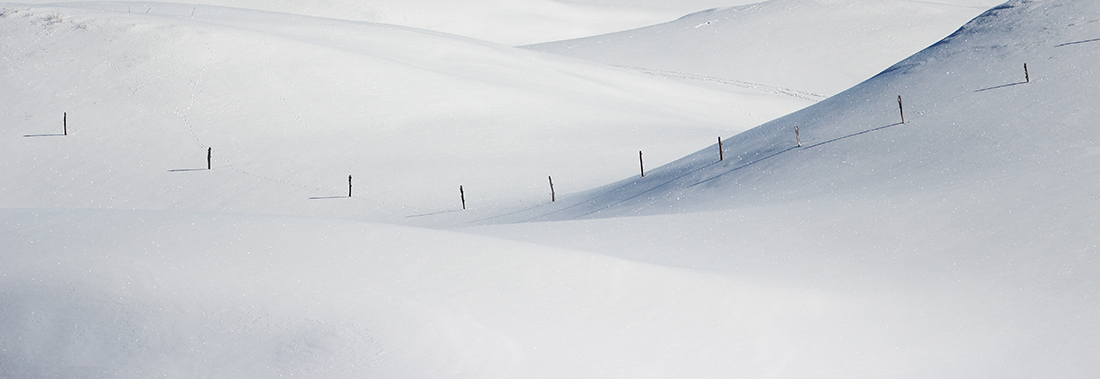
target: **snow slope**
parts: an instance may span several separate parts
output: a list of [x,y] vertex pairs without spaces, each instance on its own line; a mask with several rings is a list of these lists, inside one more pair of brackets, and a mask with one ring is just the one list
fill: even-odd
[[[804,372],[797,376],[856,376],[870,372],[887,377],[1089,377],[1100,369],[1100,301],[1100,235],[1096,228],[1100,206],[1100,141],[1096,138],[1100,82],[1097,73],[1100,9],[1084,1],[1013,1],[988,11],[947,38],[859,85],[813,106],[728,139],[720,162],[716,145],[648,173],[558,203],[506,213],[482,222],[583,220],[483,226],[463,229],[468,232],[603,254],[664,265],[711,271],[749,280],[765,280],[846,295],[872,290],[898,295],[921,294],[935,297],[935,303],[914,302],[893,314],[890,329],[928,328],[929,332],[881,339],[892,360],[919,357],[920,364],[883,365],[881,356],[860,363],[816,366],[830,374]],[[864,346],[856,352],[826,354],[835,359],[877,350]],[[897,95],[903,96],[907,123],[900,123]],[[798,125],[803,146],[797,146],[794,129]],[[1026,82],[1022,65],[1027,62],[1031,81]],[[936,339],[935,348],[926,347],[924,338]],[[855,348],[846,342],[832,341],[842,348]],[[920,321],[901,321],[911,315]]]
[[603,35],[533,45],[526,48],[635,69],[641,72],[721,87],[770,86],[825,97],[838,93],[870,77],[896,62],[942,38],[998,1],[923,2],[904,0],[772,0],[755,4],[712,9],[691,14],[667,23]]
[[[665,80],[450,36],[395,27],[228,9],[192,19],[185,5],[128,15],[115,3],[43,7],[0,5],[0,60],[0,125],[0,377],[468,377],[915,378],[1089,378],[1100,370],[1097,210],[1096,77],[1100,11],[1084,1],[1014,1],[986,13],[950,37],[847,92],[725,140],[724,162],[713,146],[664,166],[699,140],[737,133],[735,100],[769,104],[792,97],[695,89]],[[638,149],[646,150],[648,174],[582,193],[573,190],[634,173]],[[559,165],[573,178],[558,181],[558,203],[546,204],[545,175]],[[456,210],[456,184],[465,184],[472,210]],[[537,140],[553,159],[533,158],[525,140]],[[896,97],[904,95],[908,123],[896,124]],[[435,230],[357,220],[463,227]],[[206,146],[215,148],[215,170],[202,170]],[[348,173],[355,174],[357,197],[343,198]],[[68,112],[69,136],[57,136],[61,112]],[[1023,62],[1029,63],[1031,83],[1021,83]],[[793,146],[795,125],[800,127],[803,147]],[[618,141],[629,130],[648,137]],[[503,194],[491,201],[475,197],[484,192]]]
[[[1098,110],[1093,105],[1098,96],[1095,58],[1096,8],[1053,1],[999,7],[987,12],[942,41],[898,63],[865,82],[829,99],[724,140],[724,160],[719,161],[717,146],[708,147],[671,164],[593,192],[584,202],[544,206],[562,210],[547,214],[549,218],[600,217],[707,210],[749,204],[785,203],[832,197],[865,198],[889,194],[907,194],[927,189],[968,189],[1003,181],[1012,188],[1060,184],[1091,191],[1087,181],[1094,177],[1095,141],[1089,120],[1096,119]],[[1036,15],[1023,13],[1033,8],[1047,13]],[[899,98],[903,101],[905,124],[899,108]],[[1029,64],[1030,77],[1025,77],[1024,64]]]
[[[189,6],[160,7],[148,13],[128,14],[124,3],[80,3],[57,8],[5,7],[0,22],[4,70],[0,77],[4,136],[0,144],[6,156],[0,175],[1,206],[223,211],[388,219],[461,208],[458,187],[464,185],[472,209],[491,203],[520,204],[545,200],[547,175],[555,175],[561,191],[589,188],[634,171],[636,150],[646,150],[654,164],[671,161],[720,135],[736,132],[807,105],[809,101],[746,89],[741,93],[709,91],[601,66],[448,35],[398,27],[222,8],[191,18]],[[355,199],[331,200],[347,193],[347,176],[352,174]],[[36,135],[60,133],[66,112],[70,135],[64,138]],[[212,148],[214,170],[195,172],[206,165],[207,148]]]
[[905,301],[928,301],[920,296],[896,298],[875,294],[840,296],[806,288],[794,288],[571,251],[449,232],[335,220],[137,211],[80,211],[4,210],[0,212],[0,242],[7,252],[0,256],[0,371],[7,377],[199,377],[222,378],[289,376],[324,378],[366,377],[447,378],[667,377],[672,376],[708,377],[757,372],[761,364],[776,372],[797,372],[790,357],[831,348],[821,341],[803,341],[806,334],[875,344],[875,337],[856,333],[865,326],[844,321],[863,313],[882,314],[907,306]]
[[[668,21],[687,13],[730,3],[711,0],[698,0],[690,2],[675,2],[663,1],[656,4],[622,4],[600,1],[582,3],[552,0],[514,0],[504,1],[482,0],[446,1],[432,0],[379,0],[371,1],[335,0],[286,1],[230,0],[202,0],[185,2],[170,0],[135,2],[113,2],[135,13],[162,11],[164,7],[173,8],[182,7],[198,16],[220,12],[219,8],[238,8],[355,21],[383,23],[444,32],[507,45],[519,45],[582,37],[624,30]],[[21,3],[38,4],[52,4],[58,2],[50,0],[30,0]]]

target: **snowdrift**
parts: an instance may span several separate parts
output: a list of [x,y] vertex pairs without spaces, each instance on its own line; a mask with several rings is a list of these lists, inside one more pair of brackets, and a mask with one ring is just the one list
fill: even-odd
[[[837,351],[796,355],[801,362],[781,366],[794,372],[780,372],[746,361],[758,376],[843,377],[866,375],[889,377],[1089,377],[1100,368],[1100,328],[1095,315],[1100,314],[1100,235],[1096,230],[1100,208],[1100,141],[1096,138],[1099,97],[1100,9],[1083,1],[1013,1],[987,11],[950,36],[851,89],[815,105],[723,141],[723,161],[716,145],[645,174],[551,205],[528,208],[482,220],[493,225],[467,228],[467,232],[642,261],[849,295],[878,291],[897,297],[918,294],[936,299],[888,311],[889,316],[862,314],[854,323],[888,322],[891,330],[925,331],[882,336],[877,345],[809,333],[804,341],[825,341]],[[892,352],[857,362],[830,364],[816,359],[860,357],[870,351]],[[868,327],[851,335],[865,336],[882,331]],[[903,101],[906,120],[902,123],[898,95]]]
[[603,35],[532,45],[525,48],[630,68],[641,72],[719,88],[758,88],[817,100],[838,93],[868,78],[919,50],[939,40],[998,1],[921,2],[899,0],[855,0],[833,1],[807,0],[772,0],[749,5],[712,9],[691,14],[667,23]]
[[[1100,9],[1081,1],[1011,1],[982,15],[947,38],[836,97],[724,140],[721,162],[716,145],[628,180],[548,203],[543,180],[551,173],[562,192],[635,172],[639,148],[654,167],[702,139],[735,134],[733,101],[792,99],[701,90],[647,76],[421,30],[230,9],[190,17],[192,6],[156,7],[147,14],[126,13],[121,3],[0,8],[0,221],[0,377],[198,377],[603,378],[609,377],[912,378],[1089,378],[1100,371],[1100,255],[1097,127]],[[474,195],[493,185],[503,198],[472,201],[473,211],[455,213],[458,184]],[[361,221],[355,219],[465,226],[441,231]],[[630,132],[647,137],[624,141],[609,153],[606,143]],[[214,170],[204,170],[206,147],[214,147]],[[354,174],[356,197],[346,198],[347,174]],[[69,136],[56,136],[65,111]],[[897,96],[903,98],[906,123],[901,123]],[[569,180],[550,169],[568,166]],[[501,209],[522,202],[545,205]]]
[[[134,13],[150,13],[172,9],[184,10],[187,15],[202,16],[220,12],[225,8],[235,8],[345,20],[391,24],[455,34],[486,41],[510,45],[530,44],[606,33],[668,21],[685,13],[707,8],[700,6],[685,9],[683,4],[666,9],[662,7],[640,7],[635,4],[580,4],[572,1],[540,0],[513,0],[505,2],[488,0],[443,1],[433,0],[382,0],[366,2],[353,0],[326,0],[277,2],[258,0],[201,0],[184,2],[169,0],[135,2],[112,2],[127,11]],[[32,0],[19,3],[51,5],[59,2],[48,0]]]
[[[654,162],[668,163],[719,135],[739,131],[807,105],[806,101],[747,90],[740,94],[706,90],[592,64],[423,30],[226,8],[209,8],[192,16],[190,6],[162,4],[143,14],[127,13],[127,3],[80,3],[51,8],[1,7],[2,58],[0,136],[0,206],[176,210],[304,215],[398,221],[407,216],[460,209],[458,186],[465,186],[471,209],[496,204],[529,204],[546,200],[546,176],[555,175],[561,191],[591,188],[633,171],[632,153],[645,148]],[[352,175],[355,198],[347,200],[347,176]],[[205,171],[208,149],[212,149],[212,171]]]
[[999,192],[1024,191],[1029,199],[1045,198],[1042,191],[1055,187],[1078,192],[1080,204],[1093,204],[1096,151],[1095,125],[1089,121],[1097,117],[1098,87],[1095,43],[1097,10],[1082,4],[1055,2],[1027,2],[993,8],[948,37],[853,88],[807,108],[724,140],[721,158],[716,144],[675,162],[567,202],[520,212],[521,216],[536,220],[616,216],[726,209],[739,206],[812,201],[824,198],[872,198],[878,196],[904,196],[932,189],[968,191],[976,186],[999,185]]
[[[859,304],[854,296],[836,296],[809,289],[789,288],[573,251],[450,232],[346,221],[263,216],[136,211],[54,211],[0,210],[0,268],[0,373],[11,378],[54,376],[71,378],[180,376],[218,378],[297,376],[316,378],[403,377],[422,378],[606,377],[681,374],[697,377],[740,371],[741,360],[728,360],[729,354],[775,362],[768,351],[818,350],[817,342],[807,346],[774,334],[800,335],[818,328],[837,338],[850,334],[855,326],[832,323],[863,312],[882,312]],[[880,298],[880,306],[899,306],[896,299]]]

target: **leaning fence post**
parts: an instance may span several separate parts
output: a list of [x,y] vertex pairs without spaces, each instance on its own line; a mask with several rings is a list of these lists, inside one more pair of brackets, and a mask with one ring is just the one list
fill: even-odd
[[642,177],[644,178],[645,174],[644,169],[644,165],[642,157],[642,151],[639,151],[639,162],[640,166],[641,176]]
[[1025,75],[1025,82],[1028,83],[1030,82],[1028,70],[1027,65],[1025,62],[1023,66],[1024,67]]
[[460,184],[460,197],[462,205],[462,209],[465,210],[466,208],[466,206],[464,196],[464,191],[462,186]]
[[550,202],[558,201],[557,196],[554,196],[553,189],[553,179],[552,177],[548,177],[546,178],[550,180]]
[[796,142],[798,147],[800,147],[802,146],[800,140],[800,134],[799,127],[797,126],[795,126]]
[[720,161],[723,161],[724,159],[724,155],[721,137],[718,137],[718,147],[720,159]]
[[902,101],[902,97],[898,94],[899,113],[900,111],[901,119],[901,123],[904,124],[905,122],[903,105]]

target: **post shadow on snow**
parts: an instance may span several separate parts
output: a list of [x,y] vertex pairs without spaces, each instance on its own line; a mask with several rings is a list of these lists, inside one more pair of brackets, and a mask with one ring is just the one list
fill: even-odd
[[1095,42],[1100,42],[1100,38],[1093,38],[1095,39],[1090,39],[1086,40],[1064,43],[1053,46],[1055,47],[1061,47],[1071,45],[1086,43]]
[[1001,85],[982,89],[976,90],[974,91],[975,93],[980,92],[997,89],[1009,87],[1018,85],[1027,84],[1028,82],[1024,81],[1026,82],[1019,82]]
[[799,149],[808,149],[835,142],[849,138],[889,128],[905,124],[898,121],[898,123],[891,124],[870,129],[832,139],[814,144],[801,147],[795,146],[776,152],[772,154],[734,168],[714,176],[700,181],[687,187],[690,188],[705,183],[725,175],[742,169],[792,150]]
[[[442,210],[444,211],[432,212],[429,213],[410,215],[404,217],[408,218],[412,218],[429,216],[449,213],[460,212],[463,210]],[[501,216],[497,216],[495,217],[499,217]]]
[[[716,179],[730,173],[735,172],[793,150],[800,149],[807,149],[835,142],[852,137],[901,125],[904,123],[900,122],[866,130],[810,145],[804,147],[794,146],[781,150],[775,152],[771,154],[733,168],[711,177],[697,182],[686,187],[691,188]],[[586,213],[582,217],[630,200],[668,184],[688,175],[703,168],[711,166],[713,163],[692,171],[642,192],[635,195],[608,205],[599,209]]]
[[67,136],[64,134],[56,133],[53,133],[49,134],[31,134],[23,135],[23,137],[56,137]]
[[344,199],[351,198],[348,196],[322,196],[318,197],[312,197],[308,198],[311,200],[330,199]]
[[[689,188],[694,187],[730,173],[740,170],[755,164],[779,155],[798,148],[798,146],[793,146],[786,149],[778,151],[772,154],[733,168],[719,174],[692,184],[687,187]],[[857,134],[867,133],[866,131]]]
[[903,125],[904,124],[900,122],[884,126],[874,128],[836,138],[803,147],[807,149],[817,147],[822,145],[839,141],[845,139],[864,134],[888,128],[896,126]]
[[[806,146],[792,146],[744,164],[740,165],[716,175],[689,185],[688,189],[716,179],[730,173],[735,172],[793,150],[800,149],[807,149],[835,142],[856,136],[905,124],[899,122],[862,131]],[[719,163],[721,161],[715,161],[684,173],[626,198],[618,200],[599,208],[583,214],[578,217],[590,215],[646,194],[694,173]],[[611,192],[607,192],[586,201],[577,203],[546,213],[525,219],[520,222],[529,222],[585,204],[590,204],[606,196],[611,196]],[[486,218],[478,221],[485,221],[529,210],[546,205],[544,204],[535,207]],[[643,178],[635,181],[647,180]],[[432,215],[427,214],[419,216]]]
[[180,172],[199,171],[208,171],[208,169],[202,168],[183,168],[181,169],[171,169],[167,171],[170,172]]

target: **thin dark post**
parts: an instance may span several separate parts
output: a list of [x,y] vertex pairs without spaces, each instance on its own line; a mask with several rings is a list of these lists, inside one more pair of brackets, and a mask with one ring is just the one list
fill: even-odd
[[641,177],[643,177],[644,179],[645,174],[644,169],[644,165],[642,157],[642,151],[639,151],[639,161],[640,165]]
[[348,195],[349,198],[352,197],[352,177],[353,176],[349,175],[348,180],[348,184],[349,188]]
[[718,147],[719,151],[720,161],[724,160],[724,154],[723,150],[721,137],[718,137]]
[[552,198],[552,202],[555,202],[556,200],[556,195],[554,189],[553,183],[552,181],[552,177],[548,176],[549,184],[551,191]]
[[1028,64],[1024,63],[1025,78],[1025,82],[1029,83],[1030,82],[1028,70],[1027,65]]
[[464,196],[464,191],[462,186],[460,184],[460,196],[462,204],[462,209],[465,210],[466,208]]
[[67,112],[63,112],[63,133],[66,137],[67,135]]
[[800,131],[798,126],[795,126],[796,142],[798,147],[801,147],[800,135]]
[[212,148],[208,147],[207,161],[208,165],[208,170],[212,169],[211,168],[212,150]]
[[899,110],[901,117],[901,123],[904,124],[905,122],[903,105],[902,100],[902,98],[899,94],[898,98]]

